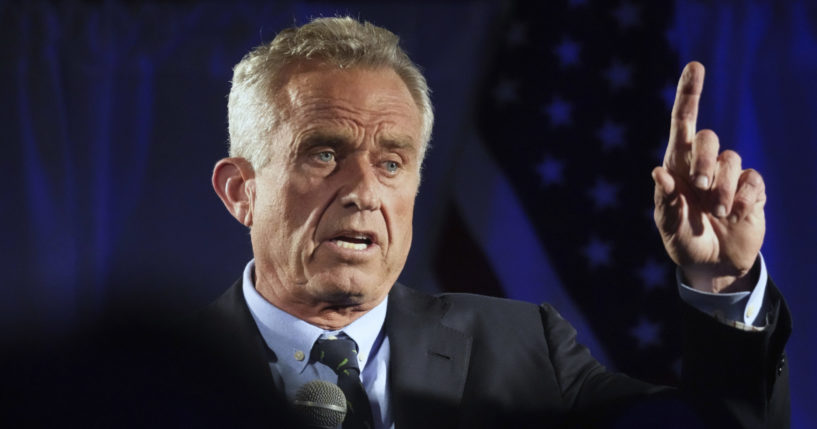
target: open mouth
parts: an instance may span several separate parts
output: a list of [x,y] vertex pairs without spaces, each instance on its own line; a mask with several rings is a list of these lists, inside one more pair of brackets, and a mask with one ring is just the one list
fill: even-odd
[[364,250],[368,248],[373,242],[371,238],[366,235],[359,234],[357,235],[344,235],[336,237],[331,240],[333,242],[339,247],[347,249],[356,250]]

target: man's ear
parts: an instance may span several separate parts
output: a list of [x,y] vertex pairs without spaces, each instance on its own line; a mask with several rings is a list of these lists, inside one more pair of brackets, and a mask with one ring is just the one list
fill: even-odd
[[212,178],[212,186],[228,210],[239,222],[248,227],[252,226],[255,195],[255,172],[249,161],[240,157],[223,158],[215,165]]

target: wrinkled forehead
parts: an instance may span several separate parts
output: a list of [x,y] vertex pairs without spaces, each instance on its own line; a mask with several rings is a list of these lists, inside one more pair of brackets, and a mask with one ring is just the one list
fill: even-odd
[[386,67],[356,67],[345,69],[329,64],[312,61],[306,61],[293,64],[283,73],[276,92],[273,96],[281,120],[305,119],[312,120],[331,120],[335,118],[351,117],[374,122],[385,120],[392,125],[393,131],[405,134],[407,138],[416,140],[418,147],[421,145],[422,113],[412,97],[405,83],[393,69]]

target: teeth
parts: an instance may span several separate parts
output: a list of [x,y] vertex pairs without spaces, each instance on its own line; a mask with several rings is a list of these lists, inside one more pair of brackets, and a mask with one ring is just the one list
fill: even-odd
[[347,242],[339,239],[335,241],[339,247],[348,249],[357,250],[365,250],[368,246],[364,243],[355,243]]

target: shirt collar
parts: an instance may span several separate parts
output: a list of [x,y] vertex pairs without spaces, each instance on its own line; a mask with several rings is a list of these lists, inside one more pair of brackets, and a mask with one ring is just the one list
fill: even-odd
[[327,331],[306,322],[276,307],[262,297],[255,288],[253,279],[254,259],[245,266],[242,285],[245,300],[267,346],[274,352],[280,363],[293,367],[299,373],[303,371],[309,362],[309,357],[312,346],[318,338],[343,332],[357,343],[360,369],[363,369],[368,361],[373,348],[382,330],[386,314],[388,297],[375,307],[347,326],[338,331]]

